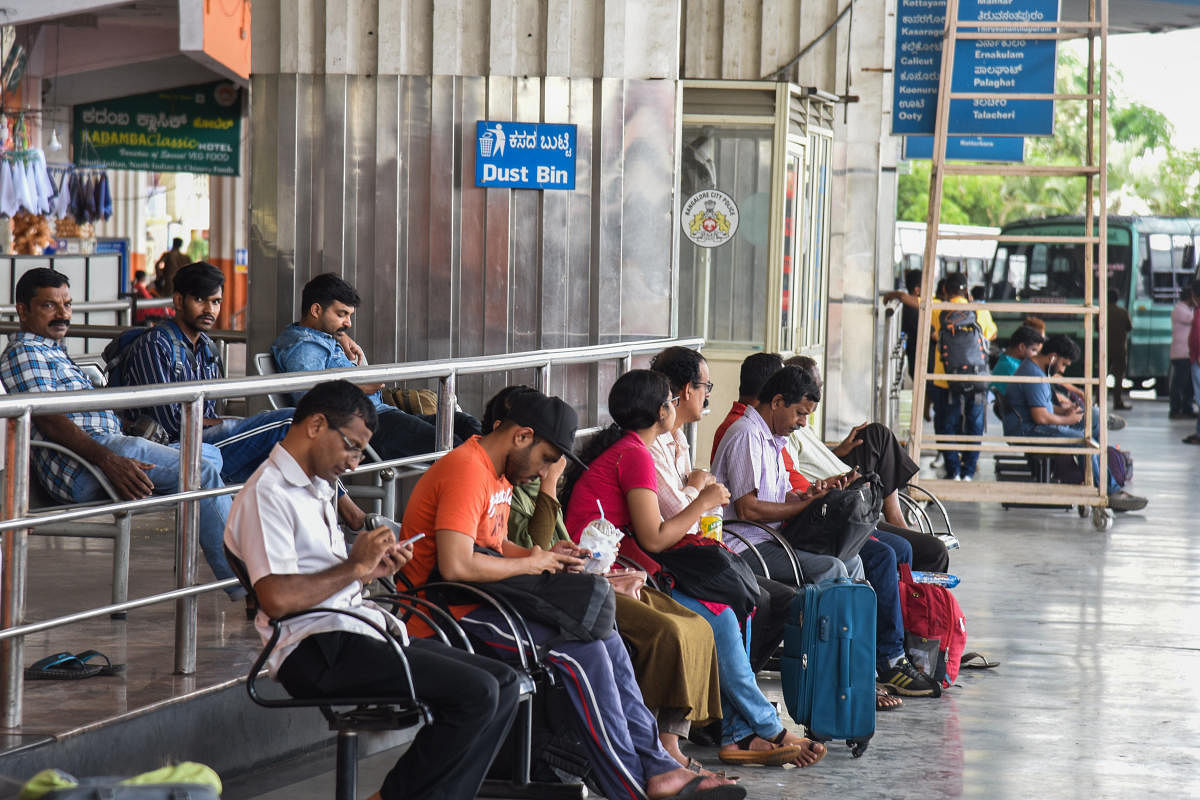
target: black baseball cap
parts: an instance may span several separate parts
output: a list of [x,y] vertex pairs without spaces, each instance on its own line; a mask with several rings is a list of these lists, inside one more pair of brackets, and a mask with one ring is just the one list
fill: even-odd
[[539,436],[559,449],[569,460],[582,467],[587,468],[573,452],[574,438],[578,423],[578,416],[574,409],[560,398],[555,396],[549,397],[536,390],[514,392],[505,419],[523,427],[529,427]]

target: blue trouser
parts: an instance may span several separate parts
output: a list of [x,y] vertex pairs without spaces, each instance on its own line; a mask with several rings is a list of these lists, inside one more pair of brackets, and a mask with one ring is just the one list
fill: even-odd
[[1188,358],[1172,359],[1170,363],[1169,395],[1170,401],[1169,413],[1174,415],[1190,413],[1193,409],[1193,404],[1195,396],[1191,372],[1191,363]]
[[[953,394],[950,390],[935,386],[931,390],[933,394],[936,433],[943,435],[982,435],[986,430],[986,392],[967,392],[960,395]],[[951,478],[958,476],[969,478],[976,474],[979,451],[943,450],[946,473]]]
[[[1069,438],[1081,438],[1085,436],[1081,422],[1077,425],[1039,425],[1027,426],[1021,435],[1026,436],[1039,436]],[[1091,458],[1094,483],[1099,484],[1099,455],[1092,455]],[[1098,441],[1099,437],[1098,409],[1093,406],[1093,427],[1092,438]],[[1108,493],[1120,492],[1121,488],[1109,471],[1108,478]]]
[[743,634],[735,613],[727,607],[718,615],[691,596],[672,590],[671,595],[674,600],[704,618],[712,628],[717,655],[722,703],[722,744],[730,744],[755,734],[767,740],[777,736],[783,727],[776,710],[759,689],[749,661],[750,624]]
[[[1190,368],[1194,397],[1200,398],[1200,365],[1191,362]],[[1196,434],[1200,436],[1200,419],[1198,417],[1196,427]]]
[[[627,650],[619,635],[615,631],[603,640],[587,642],[571,641],[553,644],[546,659],[568,691],[576,711],[574,722],[589,752],[593,774],[605,797],[615,800],[626,798],[643,798],[648,779],[681,768],[662,746],[655,718],[645,706]],[[492,647],[498,656],[508,661],[515,661],[512,635],[494,610],[481,607],[460,620],[466,629]],[[557,637],[558,632],[538,623],[526,620],[536,642],[545,642]]]
[[221,477],[229,484],[244,483],[269,455],[274,445],[283,439],[289,429],[295,408],[286,408],[264,412],[247,418],[230,418],[205,428],[203,432],[203,441],[220,449],[222,462]]
[[898,563],[912,563],[912,550],[907,541],[897,535],[876,530],[874,539],[868,539],[860,551],[867,579],[875,590],[877,601],[877,643],[876,652],[878,669],[882,671],[887,668],[891,659],[904,654],[904,629],[899,592]]
[[[146,471],[154,485],[155,494],[168,494],[180,491],[180,453],[178,444],[161,445],[143,438],[116,434],[92,434],[93,439],[118,455],[152,464]],[[235,577],[224,556],[223,534],[225,522],[232,505],[232,497],[227,494],[199,501],[199,521],[198,540],[203,553],[217,579],[222,580]],[[201,489],[224,487],[220,474],[222,461],[220,453],[213,445],[203,444],[201,455]],[[90,472],[83,471],[75,481],[73,487],[74,498],[78,503],[107,497],[106,493]],[[232,597],[242,596],[246,591],[239,586],[233,586],[225,590]]]

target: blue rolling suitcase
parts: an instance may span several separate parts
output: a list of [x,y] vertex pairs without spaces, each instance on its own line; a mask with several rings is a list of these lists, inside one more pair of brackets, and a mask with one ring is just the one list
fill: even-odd
[[855,758],[863,754],[875,730],[876,596],[868,584],[841,578],[816,585],[807,584],[791,603],[785,630],[781,674],[784,697],[789,713],[797,723],[806,727],[810,737],[819,740],[845,739]]

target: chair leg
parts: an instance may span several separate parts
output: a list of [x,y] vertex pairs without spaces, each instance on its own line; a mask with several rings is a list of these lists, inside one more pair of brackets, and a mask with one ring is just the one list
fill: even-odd
[[[128,589],[130,554],[131,524],[131,514],[117,514],[114,520],[117,528],[113,541],[112,588],[112,600],[113,604],[122,603],[128,600]],[[125,619],[127,615],[124,611],[110,615],[114,619]]]
[[520,704],[517,718],[514,722],[515,747],[514,756],[516,761],[513,774],[516,783],[520,785],[528,785],[531,780],[532,737],[533,715],[533,699],[531,695],[524,698]]
[[356,792],[358,735],[356,731],[342,730],[337,735],[336,768],[336,800],[355,800]]

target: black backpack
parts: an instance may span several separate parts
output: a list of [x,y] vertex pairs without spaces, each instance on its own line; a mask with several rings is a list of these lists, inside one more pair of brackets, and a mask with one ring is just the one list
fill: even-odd
[[[938,333],[938,349],[946,375],[991,375],[988,363],[988,343],[984,337],[975,312],[967,309],[959,310],[942,309],[940,313],[940,327]],[[985,391],[987,387],[984,383],[947,381],[951,394],[964,394]]]
[[746,621],[758,603],[760,591],[757,579],[749,565],[741,558],[723,545],[711,539],[696,537],[695,543],[675,547],[650,555],[660,565],[678,590],[701,601],[718,602],[729,606],[740,621]]
[[845,560],[857,555],[863,544],[874,532],[882,513],[883,494],[881,481],[876,473],[866,473],[846,488],[831,490],[822,497],[812,502],[802,511],[783,525],[780,533],[797,549],[816,554],[832,555]]

